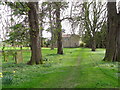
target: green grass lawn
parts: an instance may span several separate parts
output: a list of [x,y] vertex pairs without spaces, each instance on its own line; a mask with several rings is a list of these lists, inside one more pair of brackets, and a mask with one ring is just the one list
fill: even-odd
[[[2,87],[5,88],[115,88],[119,87],[118,84],[118,63],[116,62],[105,62],[101,60],[104,58],[104,49],[97,49],[97,51],[95,52],[91,52],[90,49],[84,48],[65,48],[64,51],[64,55],[57,55],[56,53],[56,49],[54,50],[52,50],[45,48],[42,49],[43,55],[43,59],[47,59],[48,60],[43,62],[45,63],[41,65],[33,65],[31,66],[26,64],[27,60],[28,62],[30,58],[30,51],[28,50],[23,50],[24,63],[20,64],[14,64],[14,62],[11,57],[10,60],[6,63],[7,62],[3,62],[2,66],[3,74],[7,72],[12,73],[8,75],[12,78],[11,81],[13,83],[7,84],[3,84]],[[5,75],[3,75],[3,79],[7,79],[6,78],[5,78],[7,74]],[[15,72],[15,73],[12,72],[16,71]]]

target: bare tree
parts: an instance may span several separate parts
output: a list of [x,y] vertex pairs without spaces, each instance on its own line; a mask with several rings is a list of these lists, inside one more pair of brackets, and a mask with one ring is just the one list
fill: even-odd
[[83,4],[83,9],[82,7],[83,11],[83,12],[81,16],[80,17],[83,22],[84,28],[86,32],[87,30],[89,37],[90,35],[91,42],[92,48],[91,46],[93,52],[94,50],[95,52],[96,46],[96,41],[95,40],[96,36],[96,32],[102,28],[102,26],[106,20],[106,8],[104,8],[106,4],[105,3],[103,4],[100,2],[96,3],[98,2],[92,1],[91,3],[85,2]]

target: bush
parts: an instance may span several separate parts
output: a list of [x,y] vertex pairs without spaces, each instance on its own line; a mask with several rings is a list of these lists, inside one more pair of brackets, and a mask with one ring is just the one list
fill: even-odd
[[6,85],[9,85],[13,83],[13,73],[9,72],[5,72],[3,73],[2,84]]
[[80,47],[85,47],[86,43],[82,42],[80,43]]
[[5,84],[9,85],[13,83],[13,77],[9,75],[5,76],[2,78],[2,84],[7,85]]

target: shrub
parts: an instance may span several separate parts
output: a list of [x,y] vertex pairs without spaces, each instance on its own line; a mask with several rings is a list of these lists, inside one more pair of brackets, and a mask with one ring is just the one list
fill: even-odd
[[6,85],[9,85],[13,83],[13,73],[9,72],[5,72],[3,73],[2,84]]
[[80,47],[85,47],[86,45],[86,43],[82,42],[80,43]]

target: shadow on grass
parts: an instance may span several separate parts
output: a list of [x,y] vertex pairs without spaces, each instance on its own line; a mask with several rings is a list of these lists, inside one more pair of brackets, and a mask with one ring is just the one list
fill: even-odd
[[22,63],[18,64],[12,63],[14,62],[8,62],[10,63],[7,62],[5,63],[3,63],[3,69],[6,68],[14,68],[18,67],[21,68],[25,68],[23,67],[27,64]]
[[48,54],[45,56],[58,56],[60,54]]

